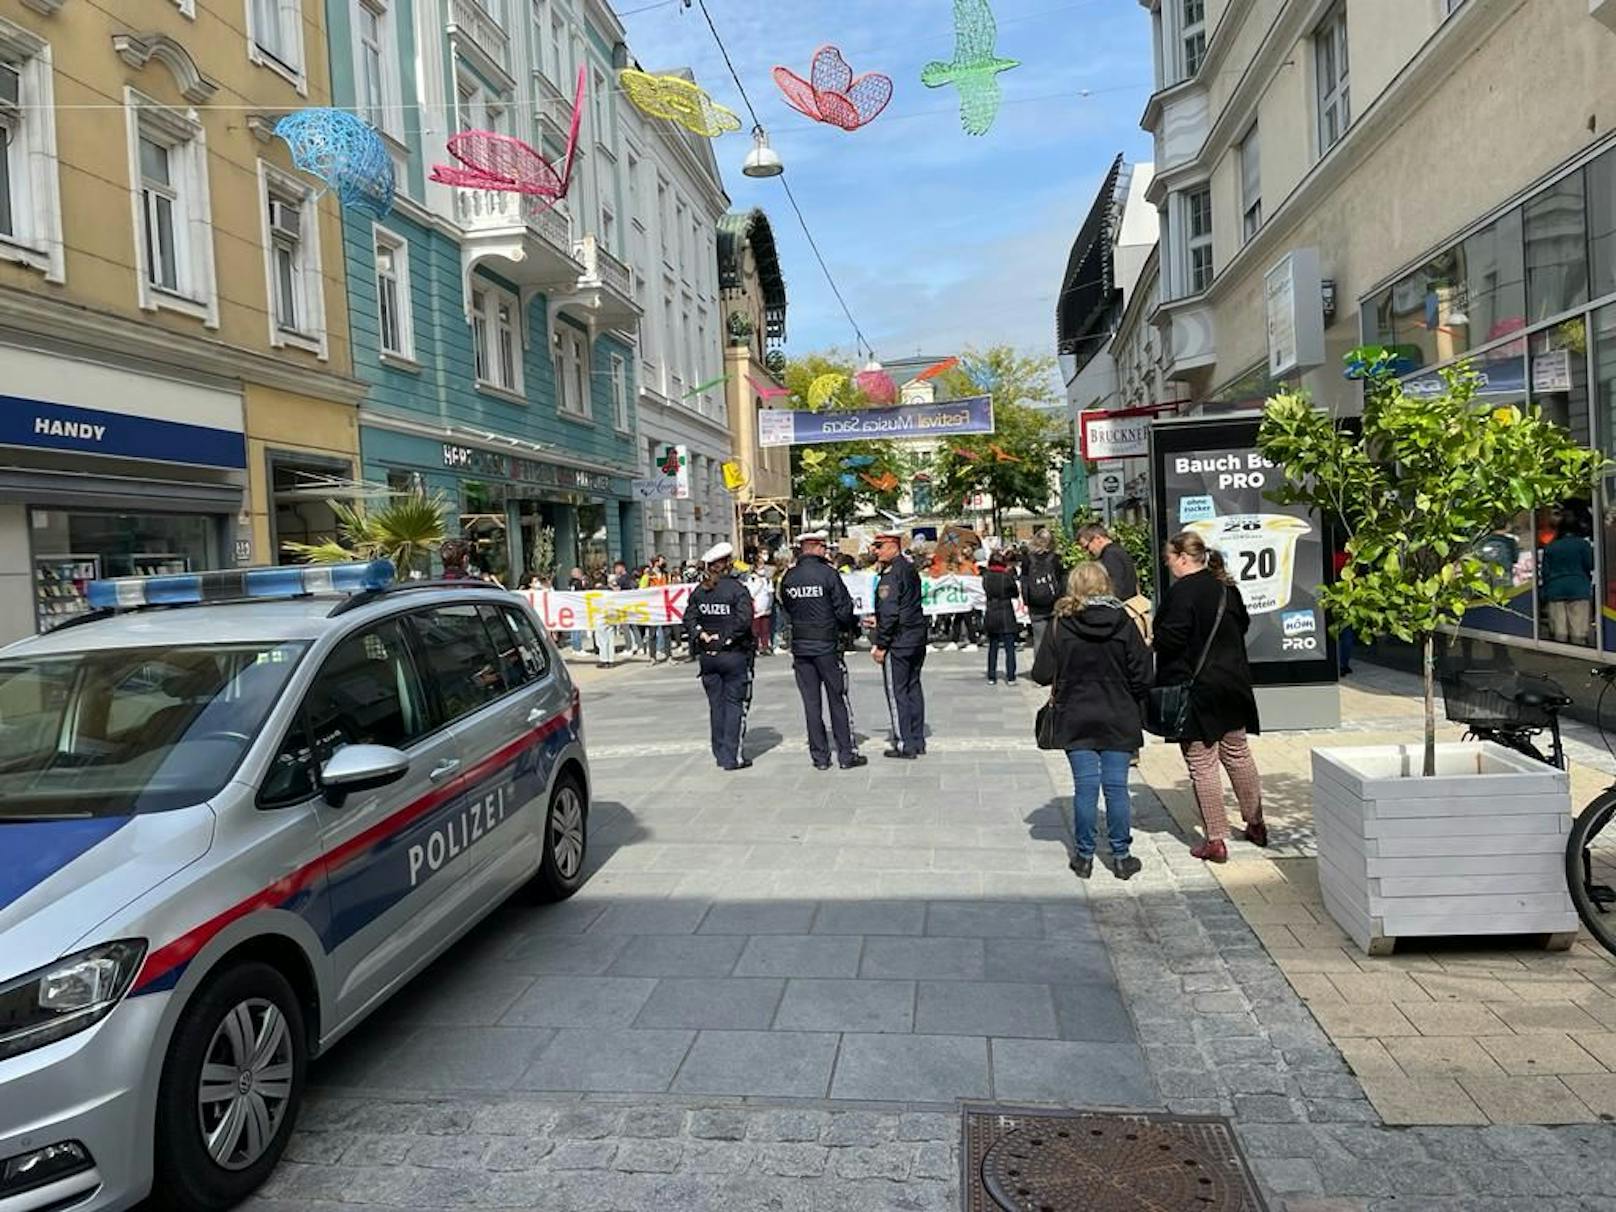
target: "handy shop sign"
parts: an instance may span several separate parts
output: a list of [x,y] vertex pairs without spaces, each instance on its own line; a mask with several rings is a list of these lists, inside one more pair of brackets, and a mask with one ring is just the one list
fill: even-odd
[[990,434],[994,432],[993,404],[990,396],[978,396],[935,404],[816,412],[797,410],[765,409],[759,412],[759,445],[770,447],[845,441],[934,437],[971,434]]

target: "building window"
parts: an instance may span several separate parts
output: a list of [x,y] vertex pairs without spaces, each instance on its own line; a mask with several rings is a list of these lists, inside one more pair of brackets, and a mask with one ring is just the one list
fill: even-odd
[[588,346],[584,337],[568,326],[557,328],[552,337],[552,363],[556,381],[557,402],[562,412],[579,417],[587,417],[590,413],[590,366],[588,362]]
[[355,0],[353,11],[355,38],[357,97],[360,115],[375,128],[401,139],[402,125],[392,9],[387,0]]
[[588,341],[580,334],[574,333],[570,335],[571,351],[571,367],[576,384],[574,396],[579,403],[578,414],[587,418],[592,412],[591,388],[592,370],[590,358],[591,351]]
[[302,15],[299,0],[247,0],[247,14],[249,34],[249,57],[255,62],[272,67],[302,86]]
[[1239,147],[1242,196],[1244,238],[1248,240],[1260,229],[1263,221],[1260,164],[1259,129],[1254,123]]
[[129,168],[135,223],[138,301],[143,310],[174,309],[202,318],[211,327],[218,323],[205,135],[201,122],[191,114],[161,106],[126,88]]
[[1205,57],[1206,46],[1205,11],[1205,0],[1181,0],[1179,40],[1182,54],[1182,79],[1193,78],[1198,72]]
[[560,88],[565,88],[565,61],[564,46],[566,39],[565,25],[561,16],[557,13],[551,19],[551,74],[553,82]]
[[593,70],[592,75],[592,91],[591,100],[595,141],[604,146],[610,146],[608,118],[608,86],[606,78],[599,70]]
[[1346,4],[1339,1],[1314,31],[1313,39],[1314,47],[1319,127],[1319,150],[1321,156],[1338,142],[1350,125],[1349,60]]
[[600,230],[601,244],[609,252],[614,251],[616,244],[616,237],[615,216],[610,205],[603,198],[601,202]]
[[614,353],[610,359],[610,376],[615,426],[619,431],[628,432],[630,427],[629,418],[626,364],[622,356]]
[[271,345],[297,344],[324,355],[324,317],[322,276],[320,272],[317,205],[311,191],[298,180],[259,161],[260,176],[271,317]]
[[565,371],[565,360],[561,333],[557,330],[552,332],[551,351],[551,366],[554,389],[558,409],[563,412],[574,411],[566,397],[566,389],[567,377]]
[[513,296],[491,285],[474,289],[472,297],[472,320],[475,376],[478,383],[519,394],[523,391],[520,336],[518,330],[518,304]]
[[1586,303],[1588,299],[1589,272],[1587,245],[1584,175],[1580,169],[1556,182],[1523,204],[1525,263],[1529,322],[1539,322]]
[[52,68],[50,46],[26,30],[0,19],[0,259],[19,262],[44,272],[47,280],[61,282],[64,276]]
[[1188,291],[1193,295],[1208,289],[1214,279],[1211,193],[1209,185],[1201,187],[1183,193],[1183,207]]
[[379,341],[382,352],[405,358],[414,359],[408,251],[408,244],[404,239],[377,226],[374,230],[374,244]]

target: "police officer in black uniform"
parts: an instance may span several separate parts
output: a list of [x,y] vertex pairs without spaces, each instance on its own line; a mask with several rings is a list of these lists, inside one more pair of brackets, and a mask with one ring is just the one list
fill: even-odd
[[882,570],[877,582],[872,657],[882,667],[891,721],[892,742],[882,756],[897,759],[913,759],[926,753],[925,715],[921,673],[927,651],[928,628],[922,607],[920,575],[911,562],[901,555],[901,537],[893,532],[875,536],[874,549]]
[[734,553],[731,544],[719,543],[702,556],[702,581],[686,601],[684,624],[691,652],[699,658],[700,678],[709,702],[712,750],[720,768],[739,771],[753,765],[743,754],[747,713],[751,697],[754,645],[752,629],[753,607],[749,592],[731,573]]
[[797,563],[782,577],[775,609],[784,611],[790,620],[794,676],[803,701],[811,758],[816,769],[827,770],[832,762],[822,708],[822,698],[828,702],[838,764],[843,770],[866,765],[869,760],[856,752],[852,732],[852,718],[848,695],[848,675],[843,656],[842,636],[853,629],[855,616],[852,598],[841,578],[825,559],[827,534],[819,532],[800,535],[801,553]]

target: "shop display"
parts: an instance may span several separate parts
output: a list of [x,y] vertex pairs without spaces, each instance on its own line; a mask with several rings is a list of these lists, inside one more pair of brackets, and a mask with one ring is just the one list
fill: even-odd
[[36,556],[34,562],[37,630],[45,632],[89,610],[84,586],[100,577],[100,561],[95,555],[69,554],[60,556]]

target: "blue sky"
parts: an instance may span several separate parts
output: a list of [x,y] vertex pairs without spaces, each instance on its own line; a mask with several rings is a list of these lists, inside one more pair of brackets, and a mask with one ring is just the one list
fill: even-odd
[[[1133,0],[997,0],[998,52],[1024,65],[1000,76],[1005,100],[992,131],[978,139],[961,132],[954,89],[926,89],[918,78],[927,61],[953,58],[952,0],[708,0],[708,6],[832,271],[867,338],[885,360],[1003,342],[1040,355],[1054,353],[1054,303],[1071,242],[1114,155],[1148,160],[1151,144],[1137,123],[1151,86],[1149,17]],[[776,233],[789,292],[788,351],[797,354],[830,347],[853,348],[852,332],[810,251],[778,181],[747,179],[739,170],[751,142],[745,131],[720,138],[714,147],[734,209],[765,208]],[[826,41],[838,45],[855,73],[880,70],[894,79],[893,102],[873,123],[852,133],[815,123],[786,106],[769,73],[778,62],[805,76],[814,51]],[[751,124],[699,10],[674,0],[634,13],[653,0],[618,0],[633,54],[648,71],[689,65],[706,88]]]

